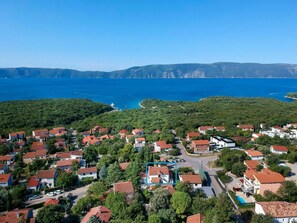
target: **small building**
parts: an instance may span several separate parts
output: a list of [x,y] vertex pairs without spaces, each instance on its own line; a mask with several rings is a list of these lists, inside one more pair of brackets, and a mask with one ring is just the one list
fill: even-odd
[[182,182],[189,183],[192,187],[194,191],[202,187],[202,180],[198,174],[190,174],[188,175],[179,175],[179,179],[181,183]]
[[13,181],[12,176],[11,174],[1,174],[0,177],[0,187],[5,187],[12,186]]
[[67,129],[66,131],[65,127],[56,127],[49,131],[49,136],[52,137],[57,137],[62,136],[67,134]]
[[55,206],[59,204],[59,200],[55,198],[49,198],[44,204],[43,206],[54,205],[55,205]]
[[237,128],[239,128],[243,131],[252,131],[253,133],[254,129],[254,126],[250,124],[240,124],[242,125],[237,125]]
[[59,160],[61,161],[57,161],[56,167],[59,169],[64,170],[72,170],[74,162],[78,162],[76,163],[80,162],[76,160]]
[[187,133],[186,141],[187,140],[188,141],[192,141],[190,140],[196,139],[201,136],[200,132],[191,132]]
[[39,187],[39,180],[35,178],[37,177],[35,176],[31,176],[28,182],[27,186],[27,190],[33,191],[37,191]]
[[143,135],[144,133],[143,129],[133,129],[132,132],[133,135],[136,136]]
[[100,141],[107,140],[113,140],[114,138],[114,136],[107,134],[100,136],[99,139]]
[[204,220],[204,216],[201,214],[196,214],[194,215],[188,216],[186,222],[187,223],[204,223],[203,218]]
[[4,156],[0,156],[0,163],[7,164],[9,167],[14,161],[14,156],[10,155],[6,155]]
[[252,160],[263,160],[264,157],[262,153],[256,150],[245,150],[245,152],[251,159]]
[[209,152],[210,147],[209,145],[209,141],[207,140],[193,140],[191,146],[195,154],[196,153],[202,153]]
[[24,131],[20,131],[20,132],[9,133],[9,137],[8,140],[12,141],[19,140],[23,140],[25,137],[25,133]]
[[137,152],[143,148],[144,146],[145,148],[145,144],[141,143],[135,143],[133,146],[134,148]]
[[213,126],[200,126],[198,129],[198,131],[202,134],[206,134],[207,131],[211,131],[215,129],[214,128]]
[[284,132],[284,129],[282,127],[278,126],[273,126],[272,128],[271,126],[271,131],[274,133],[279,133]]
[[120,165],[121,170],[125,171],[128,167],[130,163],[131,162],[126,162],[118,164]]
[[43,150],[47,149],[46,148],[46,144],[45,146],[44,142],[33,142],[31,148],[32,151]]
[[38,139],[41,141],[47,141],[45,140],[49,137],[49,133],[48,129],[38,129],[40,130],[36,130],[32,131],[32,134],[33,138]]
[[216,148],[217,149],[228,148],[232,148],[236,146],[235,142],[233,140],[226,138],[225,138],[218,136],[214,136],[210,137],[210,143],[213,143]]
[[119,134],[121,139],[124,139],[129,132],[129,130],[125,129],[123,129],[119,131]]
[[161,141],[154,142],[154,152],[166,152],[170,151],[173,147],[172,148],[172,144],[167,144],[165,140]]
[[29,208],[25,209],[19,209],[10,211],[5,214],[0,216],[0,223],[15,223],[26,222],[35,223],[35,219],[33,217],[33,209]]
[[252,170],[256,170],[257,166],[260,165],[262,165],[256,160],[244,160],[244,165],[248,168],[246,169]]
[[154,166],[149,166],[147,179],[147,183],[152,184],[169,183],[170,183],[170,175],[169,170],[167,166],[162,166],[158,167]]
[[214,126],[214,129],[217,131],[225,132],[226,130],[224,126]]
[[278,154],[279,155],[283,154],[287,154],[288,150],[286,146],[273,145],[270,147],[270,151],[274,154]]
[[28,164],[33,162],[34,160],[41,159],[46,159],[47,157],[46,158],[47,151],[44,149],[40,149],[42,150],[38,150],[35,152],[27,152],[27,153],[23,155],[23,159],[24,163]]
[[0,164],[0,174],[6,174],[8,170],[9,169],[7,164]]
[[258,214],[269,215],[273,217],[273,222],[278,223],[289,223],[296,222],[297,220],[297,204],[295,203],[291,203],[279,201],[273,201],[269,202],[256,202],[255,205],[255,213]]
[[126,181],[128,182],[122,182],[114,183],[113,186],[113,192],[123,193],[125,194],[127,198],[132,198],[135,192],[134,187],[133,189],[133,185],[131,181]]
[[51,188],[55,187],[55,182],[57,177],[57,173],[56,170],[52,169],[50,170],[39,170],[36,175],[36,179],[39,180],[39,183],[42,188],[47,187]]
[[103,206],[100,206],[92,208],[91,209],[85,216],[81,221],[81,223],[87,223],[89,220],[91,216],[95,216],[99,221],[102,221],[106,223],[109,222],[110,219],[112,214],[110,210],[110,209],[107,208]]
[[81,179],[88,177],[93,178],[93,180],[97,179],[98,178],[97,171],[97,167],[89,167],[87,168],[80,168],[77,172],[79,180],[83,180]]
[[137,137],[139,138],[135,138],[135,142],[133,143],[138,144],[142,144],[140,143],[145,144],[146,143],[146,139],[143,137]]
[[98,145],[100,144],[100,140],[98,139],[94,136],[87,136],[82,139],[82,144],[86,146],[93,145]]
[[74,151],[70,151],[70,157],[71,155],[70,159],[72,160],[76,159],[74,160],[82,160],[83,158],[83,150],[72,150]]

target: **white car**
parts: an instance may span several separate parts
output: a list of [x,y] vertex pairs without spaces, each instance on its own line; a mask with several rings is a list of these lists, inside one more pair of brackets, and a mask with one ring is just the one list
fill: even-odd
[[53,192],[58,195],[64,192],[61,190],[57,190]]
[[48,195],[46,196],[52,197],[56,195],[56,193],[54,192],[50,192],[46,194]]

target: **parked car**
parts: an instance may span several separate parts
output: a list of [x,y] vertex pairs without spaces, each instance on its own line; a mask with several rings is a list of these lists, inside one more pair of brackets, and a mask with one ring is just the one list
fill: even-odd
[[57,190],[53,192],[58,195],[64,192],[61,190]]
[[34,195],[27,200],[29,201],[37,199],[42,198],[42,195]]
[[54,192],[50,192],[46,194],[48,195],[47,196],[51,197],[56,195],[56,193]]

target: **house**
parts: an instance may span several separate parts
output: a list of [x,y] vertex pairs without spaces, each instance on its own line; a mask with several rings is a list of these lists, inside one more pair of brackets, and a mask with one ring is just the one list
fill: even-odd
[[67,146],[66,148],[66,143],[65,139],[61,138],[60,138],[56,139],[56,140],[55,144],[56,148],[66,150]]
[[19,148],[23,148],[26,144],[26,142],[24,141],[21,141],[17,142],[17,144]]
[[6,174],[8,170],[9,169],[7,164],[0,164],[0,174]]
[[214,129],[217,131],[221,131],[222,132],[226,131],[225,127],[223,126],[214,126]]
[[192,150],[193,148],[194,153],[202,153],[209,152],[210,147],[209,145],[209,141],[207,140],[193,140],[191,144]]
[[5,187],[12,186],[13,181],[12,176],[11,174],[1,174],[0,177],[0,187]]
[[100,140],[99,140],[94,136],[87,136],[82,139],[82,144],[86,146],[93,145],[98,145],[100,144]]
[[288,150],[286,146],[272,145],[270,148],[270,150],[272,153],[280,155],[281,154],[287,154]]
[[9,138],[7,139],[11,141],[18,140],[23,140],[25,137],[25,133],[24,131],[20,131],[20,132],[9,133]]
[[107,128],[100,128],[99,131],[100,134],[108,133],[109,129]]
[[40,183],[39,183],[42,188],[47,187],[51,188],[55,187],[55,181],[57,177],[57,173],[56,170],[52,169],[48,170],[39,170],[36,175],[36,179],[39,180]]
[[82,160],[83,158],[83,150],[74,150],[70,152],[71,157],[69,158],[71,159],[74,160],[72,159],[78,160]]
[[44,142],[33,142],[31,148],[32,151],[43,150],[47,149],[46,148],[46,144],[45,146]]
[[143,129],[133,129],[132,132],[133,135],[136,136],[143,135],[144,133]]
[[170,151],[173,147],[172,148],[172,144],[167,144],[165,140],[161,141],[154,142],[154,152],[166,152]]
[[158,130],[154,130],[153,133],[154,134],[160,134],[161,132],[161,130],[157,129]]
[[255,213],[258,214],[269,215],[273,217],[273,222],[278,223],[289,223],[296,222],[297,220],[297,204],[295,203],[291,203],[279,201],[273,201],[269,202],[256,202],[255,205]]
[[91,135],[91,131],[86,131],[82,132],[83,137],[86,137]]
[[87,223],[89,220],[91,216],[95,216],[99,221],[102,221],[106,223],[110,221],[109,220],[111,217],[111,211],[107,208],[103,206],[99,206],[97,207],[91,208],[91,209],[85,216],[81,221],[81,223]]
[[126,143],[129,143],[131,141],[132,144],[132,140],[131,139],[135,136],[133,135],[126,135],[126,139],[125,137]]
[[78,175],[79,180],[83,180],[82,179],[87,177],[91,178],[95,179],[94,180],[98,178],[97,173],[97,168],[95,167],[90,167],[86,168],[82,168],[78,169],[77,173]]
[[129,130],[125,129],[123,129],[119,131],[120,138],[122,139],[126,138],[125,137],[129,132]]
[[44,204],[43,206],[54,205],[58,205],[59,204],[59,200],[55,198],[49,198]]
[[264,195],[264,192],[268,190],[274,193],[276,193],[281,186],[285,179],[282,175],[273,171],[269,169],[264,169],[260,172],[250,169],[248,169],[244,174],[244,182],[243,187],[244,185],[244,191],[247,192]]
[[58,162],[57,160],[56,166],[58,169],[65,170],[72,170],[74,162],[80,163],[79,162],[78,160],[59,160]]
[[45,140],[49,137],[49,133],[48,129],[38,129],[40,130],[36,130],[32,131],[32,135],[35,139],[39,139],[41,141],[47,141]]
[[274,133],[279,133],[284,132],[284,129],[282,127],[278,126],[273,126],[272,128],[271,126],[271,131]]
[[9,167],[14,161],[14,156],[10,155],[6,155],[4,156],[0,156],[0,163],[7,164]]
[[212,126],[200,126],[198,129],[198,131],[202,134],[206,134],[207,131],[211,131],[215,128]]
[[243,131],[252,131],[253,133],[254,129],[254,126],[250,124],[245,124],[241,125],[237,125],[237,128],[239,128]]
[[246,169],[252,170],[256,170],[257,166],[260,165],[262,165],[256,160],[244,160],[244,165],[248,168]]
[[128,182],[118,182],[113,184],[113,192],[124,193],[129,196],[133,196],[133,195],[135,191],[133,187],[133,185],[131,181],[126,181]]
[[187,175],[179,175],[179,178],[180,182],[184,182],[190,184],[192,187],[194,191],[202,187],[202,181],[201,177],[197,174],[191,174]]
[[46,159],[47,150],[43,149],[41,149],[34,152],[27,152],[27,153],[23,155],[23,159],[24,163],[28,164],[33,162],[34,160],[39,159]]
[[191,139],[196,139],[202,135],[198,132],[190,132],[188,133],[187,134],[186,140],[189,141],[193,140]]
[[256,142],[256,141],[259,137],[264,136],[264,134],[258,133],[253,133],[252,135],[252,139],[251,140],[255,142]]
[[142,144],[140,143],[145,144],[146,142],[146,141],[144,137],[137,137],[139,138],[135,138],[135,143],[138,144]]
[[149,166],[148,169],[148,173],[147,178],[146,180],[148,184],[155,184],[166,183],[170,183],[170,177],[169,170],[167,166],[158,166],[160,167],[153,166]]
[[99,140],[102,141],[106,139],[113,140],[114,138],[114,136],[106,134],[104,135],[99,137]]
[[251,159],[252,160],[263,160],[264,157],[262,153],[256,150],[245,150],[245,152]]
[[187,223],[204,223],[203,218],[204,220],[204,216],[201,214],[196,214],[194,215],[188,216],[186,222]]
[[35,176],[31,176],[27,184],[27,189],[33,191],[37,191],[39,187],[39,180],[35,178],[37,177]]
[[129,165],[131,163],[129,162],[126,162],[118,164],[120,165],[121,170],[124,170],[125,171]]
[[26,222],[35,223],[35,219],[33,217],[33,209],[29,208],[25,209],[19,209],[10,211],[5,214],[0,216],[0,223],[15,223]]
[[56,127],[49,131],[49,136],[51,137],[55,137],[55,136],[57,137],[62,136],[67,134],[67,129],[66,131],[65,127]]
[[233,140],[226,138],[225,138],[218,136],[214,136],[210,137],[210,143],[213,143],[216,148],[216,149],[227,148],[232,148],[236,146],[235,142]]
[[288,128],[297,128],[297,123],[290,123],[285,126]]
[[60,160],[70,160],[71,158],[71,152],[57,152],[54,156],[54,157],[59,159]]

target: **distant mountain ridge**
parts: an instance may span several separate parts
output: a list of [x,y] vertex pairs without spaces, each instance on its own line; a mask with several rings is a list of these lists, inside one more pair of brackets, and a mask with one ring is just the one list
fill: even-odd
[[0,68],[0,78],[297,78],[297,64],[270,64],[246,63],[218,62],[220,63],[204,64],[195,63],[189,64],[156,65],[139,66],[133,67],[127,69],[108,72],[100,71],[81,71],[69,69],[36,68],[18,67],[20,68]]

